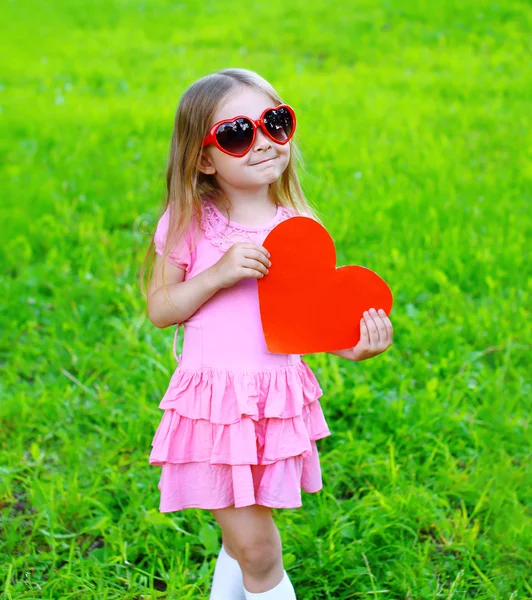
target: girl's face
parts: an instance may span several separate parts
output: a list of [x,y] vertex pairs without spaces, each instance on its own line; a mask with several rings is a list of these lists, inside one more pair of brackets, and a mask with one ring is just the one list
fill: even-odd
[[[198,167],[201,172],[214,175],[221,188],[229,192],[233,188],[254,190],[266,186],[276,181],[287,167],[290,157],[290,142],[283,145],[275,142],[269,138],[258,127],[255,141],[248,153],[242,157],[234,157],[224,153],[213,144],[204,147],[202,153]],[[244,115],[253,119],[258,119],[266,108],[276,106],[271,98],[258,89],[244,87],[222,101],[214,115],[210,127],[220,120],[232,118],[239,115]],[[255,164],[259,162],[270,158],[267,163]]]

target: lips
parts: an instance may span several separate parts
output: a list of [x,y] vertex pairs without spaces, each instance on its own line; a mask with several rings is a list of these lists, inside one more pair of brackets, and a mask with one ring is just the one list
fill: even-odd
[[249,166],[254,166],[260,164],[264,164],[262,163],[268,162],[276,158],[277,157],[271,157],[269,158],[264,160],[256,163],[253,163]]

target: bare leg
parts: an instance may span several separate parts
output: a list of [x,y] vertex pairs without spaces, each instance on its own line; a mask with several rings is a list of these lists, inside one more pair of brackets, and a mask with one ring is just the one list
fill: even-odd
[[279,584],[284,574],[284,568],[282,558],[282,543],[279,531],[273,520],[270,508],[257,504],[240,508],[230,507],[211,511],[222,530],[223,543],[228,554],[237,559],[242,569],[244,586],[249,592],[258,593],[270,590]]

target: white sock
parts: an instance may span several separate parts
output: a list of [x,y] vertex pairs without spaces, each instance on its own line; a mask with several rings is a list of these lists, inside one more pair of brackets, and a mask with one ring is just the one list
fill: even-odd
[[297,600],[294,589],[285,569],[284,571],[283,578],[277,586],[265,592],[259,593],[255,593],[249,592],[244,586],[245,600]]
[[228,555],[222,543],[222,546],[216,563],[209,600],[245,600],[242,571],[237,560]]

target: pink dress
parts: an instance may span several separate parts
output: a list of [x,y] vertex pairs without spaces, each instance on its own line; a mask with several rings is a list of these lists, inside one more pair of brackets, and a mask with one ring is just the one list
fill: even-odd
[[[191,507],[209,509],[258,504],[274,508],[296,508],[302,506],[301,489],[313,494],[323,487],[316,440],[330,435],[318,398],[323,394],[317,379],[299,354],[273,354],[267,350],[260,319],[257,278],[244,278],[231,287],[219,290],[184,322],[183,351],[159,407],[164,412],[153,439],[149,463],[162,466],[159,484],[160,496],[159,512],[172,512]],[[206,198],[200,226],[195,221],[178,244],[173,248],[168,260],[186,271],[185,281],[216,263],[233,243],[245,241],[261,244],[274,226],[296,214],[281,205],[274,219],[262,228],[250,227],[227,220],[210,199]],[[168,226],[168,209],[159,220],[154,238],[157,253],[161,255]],[[191,239],[198,230],[199,234],[196,248],[191,252]]]

